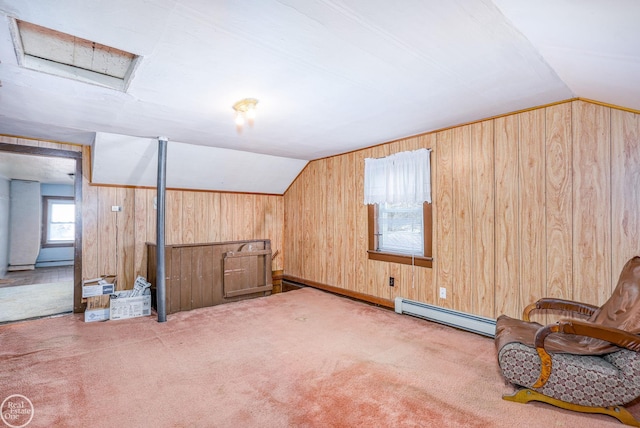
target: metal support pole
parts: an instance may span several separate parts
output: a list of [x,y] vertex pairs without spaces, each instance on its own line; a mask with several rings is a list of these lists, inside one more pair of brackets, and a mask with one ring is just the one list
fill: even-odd
[[157,308],[158,322],[166,322],[166,309],[165,246],[165,214],[166,170],[167,146],[168,141],[167,137],[158,137],[158,161],[157,184],[157,217],[156,240],[157,249],[156,253],[157,259],[156,264],[157,268],[156,275]]

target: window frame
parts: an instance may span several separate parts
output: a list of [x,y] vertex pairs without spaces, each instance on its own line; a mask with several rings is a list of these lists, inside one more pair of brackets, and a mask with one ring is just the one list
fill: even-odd
[[[42,196],[42,223],[41,244],[41,248],[50,248],[73,247],[75,243],[75,239],[59,242],[51,242],[48,240],[49,232],[49,209],[50,201],[70,201],[70,204],[75,205],[74,197],[60,196]],[[73,223],[75,228],[76,224],[75,218]]]
[[423,255],[410,255],[376,250],[378,237],[377,228],[378,204],[373,204],[368,205],[368,259],[373,260],[433,268],[432,245],[433,241],[432,236],[432,203],[423,202],[423,237],[424,241],[423,245],[424,251]]

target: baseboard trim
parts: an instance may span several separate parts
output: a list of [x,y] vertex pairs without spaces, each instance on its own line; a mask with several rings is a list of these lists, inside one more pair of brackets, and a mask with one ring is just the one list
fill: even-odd
[[396,308],[393,300],[381,298],[374,296],[358,292],[337,287],[289,275],[285,274],[282,277],[284,281],[295,283],[319,289],[336,294],[373,304],[391,309]]

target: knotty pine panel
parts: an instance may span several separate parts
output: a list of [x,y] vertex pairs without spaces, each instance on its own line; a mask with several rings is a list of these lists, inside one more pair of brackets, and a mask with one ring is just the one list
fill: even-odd
[[361,209],[360,206],[366,207],[364,204],[364,167],[365,151],[361,150],[354,153],[352,166],[354,174],[355,196],[355,201],[358,207],[355,211],[355,236],[356,236],[352,250],[351,257],[354,268],[356,272],[354,277],[355,285],[355,291],[368,295],[367,284],[367,259],[361,255],[363,247],[366,251],[368,247],[368,228],[361,225],[367,225],[368,219],[368,213],[367,209]]
[[267,218],[266,205],[266,199],[261,195],[259,195],[253,199],[254,206],[253,208],[254,212],[252,228],[252,239],[257,239],[261,237],[266,236]]
[[221,193],[216,193],[206,192],[206,199],[208,208],[206,220],[203,233],[205,237],[203,242],[222,242],[221,236],[222,236],[221,230],[223,226],[222,224],[221,209]]
[[472,242],[475,231],[472,226],[472,190],[473,186],[471,170],[471,154],[470,125],[452,129],[453,139],[453,156],[456,160],[453,164],[453,234],[454,240],[453,245],[452,288],[447,291],[447,299],[452,300],[454,309],[465,312],[473,312],[472,291],[473,281],[471,269],[472,257]]
[[520,285],[519,220],[519,207],[518,203],[519,185],[518,150],[519,127],[517,116],[512,115],[494,119],[494,132],[495,158],[494,162],[495,176],[495,307],[494,316],[505,314],[518,318],[521,314],[519,308]]
[[[134,277],[139,275],[147,277],[147,252],[144,247],[139,244],[144,243],[156,239],[148,239],[146,223],[149,208],[147,204],[147,197],[146,192],[142,189],[134,189],[134,222],[133,226],[134,230],[134,266],[135,270]],[[155,213],[153,210],[153,206],[151,206],[151,210]]]
[[286,191],[284,199],[284,240],[283,249],[286,254],[295,255],[286,258],[286,263],[287,269],[290,274],[298,276],[301,271],[300,265],[302,246],[300,242],[303,238],[301,220],[303,211],[300,205],[301,201],[301,192],[302,184],[305,180],[307,169],[310,167],[307,165]]
[[[358,193],[356,189],[357,175],[355,172],[355,156],[352,152],[340,157],[342,160],[342,170],[347,178],[345,185],[344,195],[346,222],[347,233],[345,237],[347,245],[344,246],[344,254],[345,260],[357,260],[353,258],[357,251],[356,245],[357,241],[357,210],[363,206],[363,196],[358,200]],[[351,266],[344,270],[344,284],[351,290],[356,290],[357,271]]]
[[545,207],[545,113],[542,108],[519,114],[519,205],[520,273],[520,298],[518,312],[521,312],[524,307],[546,294],[545,284],[546,280],[545,262],[546,258]]
[[580,101],[572,102],[573,154],[573,225],[574,243],[573,250],[574,270],[573,299],[600,305],[611,295],[611,213],[610,126],[610,108]]
[[[437,294],[435,286],[434,269],[415,268],[413,272],[417,272],[415,279],[412,285],[414,291],[410,294],[412,299],[425,302],[431,304],[435,304],[437,300]],[[414,149],[425,148],[432,149],[431,156],[431,176],[434,183],[432,187],[432,212],[436,213],[438,209],[438,203],[434,190],[438,185],[435,179],[438,175],[439,165],[435,161],[437,140],[436,133],[419,136]],[[435,237],[438,229],[438,221],[437,216],[432,215],[432,236]],[[432,247],[432,255],[436,260],[437,256],[437,247],[434,243]]]
[[182,205],[184,192],[168,190],[170,191],[166,191],[165,199],[166,203],[165,214],[165,239],[167,245],[182,243],[183,235],[183,228],[184,222]]
[[545,202],[546,240],[546,268],[547,274],[545,295],[551,297],[572,300],[573,264],[572,244],[573,240],[572,219],[572,140],[571,117],[571,103],[566,103],[546,108],[545,115],[546,125],[545,160],[546,164],[545,187],[546,198]]
[[181,215],[182,221],[182,237],[180,242],[185,243],[195,243],[195,219],[196,215],[195,208],[195,192],[191,191],[184,191],[182,194],[182,211]]
[[324,278],[324,283],[331,284],[338,284],[338,270],[333,268],[335,261],[339,260],[339,251],[335,238],[336,234],[334,229],[336,226],[335,218],[341,216],[338,207],[339,196],[340,192],[336,190],[340,184],[341,176],[337,168],[336,158],[332,157],[314,162],[315,165],[310,165],[309,171],[317,165],[320,169],[324,171],[324,180],[326,188],[321,202],[324,206],[324,210],[325,216],[323,221],[317,229],[317,234],[319,240],[323,240],[325,244],[324,248],[318,256],[319,259],[329,264],[331,267],[326,269],[324,275],[316,277],[319,278]]
[[119,206],[128,208],[116,213],[117,235],[117,249],[116,254],[117,266],[115,271],[119,273],[120,279],[118,285],[119,289],[132,289],[134,284],[135,274],[135,196],[133,188],[117,188],[116,198],[118,207]]
[[[117,217],[119,213],[111,211],[111,207],[118,204],[117,197],[117,188],[113,187],[101,187],[97,189],[97,212],[98,234],[97,244],[98,248],[98,253],[97,258],[99,275],[117,275],[118,271],[117,257],[119,248],[118,243]],[[117,289],[123,289],[119,287],[125,280],[125,278],[118,278]],[[128,207],[123,207],[124,211]]]
[[239,200],[235,207],[235,211],[236,219],[240,220],[239,225],[234,225],[234,230],[236,230],[238,234],[236,240],[241,240],[243,236],[246,236],[253,240],[256,235],[254,224],[254,219],[257,214],[255,200],[261,196],[257,195],[238,194]]
[[[437,210],[434,214],[437,219],[437,228],[435,232],[435,240],[434,244],[437,249],[437,257],[434,264],[436,268],[436,281],[439,287],[444,287],[449,294],[453,294],[453,285],[454,275],[453,271],[454,253],[454,219],[453,172],[454,168],[453,161],[453,130],[449,130],[437,133],[437,147],[435,151],[437,168],[437,173],[435,177],[435,192],[432,197],[436,200]],[[437,287],[433,291],[437,306],[452,308],[451,297],[447,299],[440,299]]]
[[321,228],[321,223],[317,223],[313,207],[314,195],[311,187],[314,183],[316,172],[318,168],[318,164],[311,165],[306,172],[310,178],[304,184],[302,209],[304,213],[302,225],[305,243],[308,248],[304,253],[302,262],[303,274],[308,276],[319,277],[313,270],[314,257],[323,256],[313,253],[314,247],[311,235],[313,232],[315,238]]
[[310,172],[313,176],[313,180],[317,187],[316,195],[311,200],[310,211],[313,217],[313,222],[316,226],[317,234],[311,243],[313,253],[309,259],[310,266],[316,278],[322,278],[323,283],[327,283],[327,267],[330,263],[324,250],[327,246],[327,227],[322,226],[327,223],[327,210],[326,195],[330,190],[327,186],[327,176],[321,171],[320,164],[316,164],[317,167],[312,168]]
[[612,285],[615,286],[620,272],[627,260],[636,255],[640,255],[640,115],[612,109],[611,114],[611,163],[614,167],[611,172],[612,202]]
[[234,194],[225,193],[220,195],[220,220],[221,224],[220,233],[220,240],[223,242],[236,240],[235,236],[237,235],[234,230],[234,221],[235,211],[236,195]]
[[495,292],[494,283],[495,236],[494,221],[495,216],[494,205],[494,144],[493,121],[484,121],[471,126],[471,145],[472,191],[473,195],[472,208],[472,242],[470,246],[472,251],[471,270],[473,274],[472,293],[472,307],[469,312],[488,317],[494,317],[494,298]]
[[98,190],[97,188],[89,185],[91,155],[88,146],[83,151],[83,177],[82,181],[83,185],[82,218],[82,235],[83,239],[82,258],[82,279],[91,279],[103,274],[98,271]]

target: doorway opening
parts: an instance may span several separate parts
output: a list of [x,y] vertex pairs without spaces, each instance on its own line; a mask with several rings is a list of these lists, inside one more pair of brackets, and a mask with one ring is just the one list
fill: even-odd
[[0,143],[0,220],[0,323],[10,322],[83,310],[81,295],[82,237],[81,203],[82,199],[82,153],[75,151]]

